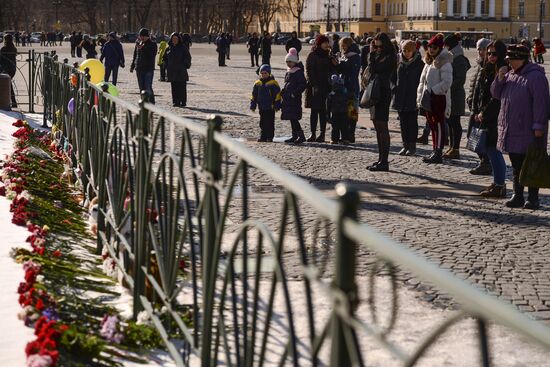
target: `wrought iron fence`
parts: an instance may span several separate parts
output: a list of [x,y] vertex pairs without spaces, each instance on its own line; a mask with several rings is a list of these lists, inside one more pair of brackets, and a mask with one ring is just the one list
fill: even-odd
[[[223,121],[214,115],[205,123],[184,119],[147,102],[147,96],[136,106],[110,95],[87,81],[83,74],[78,74],[78,85],[72,86],[69,80],[74,68],[46,54],[44,62],[46,114],[61,131],[59,141],[69,154],[76,173],[88,198],[96,200],[99,208],[97,252],[107,251],[120,270],[124,283],[133,293],[133,317],[145,310],[160,333],[170,354],[178,366],[196,365],[261,366],[265,365],[362,366],[369,351],[361,339],[367,334],[404,366],[414,366],[432,344],[450,327],[468,315],[477,320],[481,365],[490,366],[489,340],[486,330],[489,321],[504,325],[546,348],[550,348],[550,329],[438,267],[412,251],[356,220],[360,195],[351,187],[341,183],[335,188],[339,199],[331,199],[304,181],[221,132]],[[461,304],[461,310],[436,328],[409,353],[390,337],[400,310],[397,295],[396,269],[404,269],[450,295]],[[392,300],[388,321],[383,325],[378,316],[373,286],[367,295],[356,283],[357,252],[360,247],[368,248],[376,260],[369,283],[374,283],[377,268],[385,267],[391,280]],[[356,312],[361,303],[371,307],[371,321]],[[73,97],[76,111],[70,114],[66,104]],[[279,215],[273,215],[275,205],[280,205]]]
[[43,88],[43,71],[42,60],[43,54],[36,52],[33,48],[25,52],[18,52],[16,56],[16,73],[12,83],[16,101],[19,108],[26,112],[34,113],[41,112],[41,108],[43,104],[43,96],[47,95]]

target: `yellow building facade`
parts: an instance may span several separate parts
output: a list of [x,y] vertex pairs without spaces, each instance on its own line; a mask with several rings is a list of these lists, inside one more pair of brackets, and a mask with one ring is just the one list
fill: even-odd
[[384,32],[394,34],[396,30],[411,30],[478,31],[493,31],[495,38],[531,38],[539,36],[539,27],[540,15],[542,10],[543,39],[550,40],[550,10],[547,5],[547,0],[444,0],[307,0],[303,20],[303,30],[310,33],[330,31],[350,31],[358,34]]

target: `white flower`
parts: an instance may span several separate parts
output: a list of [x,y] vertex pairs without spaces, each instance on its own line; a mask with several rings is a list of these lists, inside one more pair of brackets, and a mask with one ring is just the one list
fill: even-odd
[[44,276],[42,275],[38,275],[36,278],[36,280],[37,282],[42,283],[44,280]]
[[150,320],[149,314],[145,311],[141,311],[138,315],[136,324],[139,325],[151,325],[152,323],[151,318]]

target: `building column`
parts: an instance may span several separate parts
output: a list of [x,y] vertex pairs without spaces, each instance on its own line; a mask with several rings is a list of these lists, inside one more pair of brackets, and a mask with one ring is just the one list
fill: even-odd
[[366,0],[366,10],[365,15],[366,13],[366,18],[372,18],[372,0]]
[[468,0],[461,0],[461,17],[467,17],[468,15],[467,8],[467,4]]
[[448,0],[447,3],[447,16],[449,17],[453,17],[454,15],[453,9],[454,7],[454,0]]
[[503,0],[503,7],[502,14],[502,18],[508,18],[510,17],[509,6],[509,0]]
[[490,0],[489,3],[489,17],[491,18],[495,18],[495,0]]
[[476,0],[475,3],[475,16],[476,18],[480,18],[482,14],[481,13],[481,0]]

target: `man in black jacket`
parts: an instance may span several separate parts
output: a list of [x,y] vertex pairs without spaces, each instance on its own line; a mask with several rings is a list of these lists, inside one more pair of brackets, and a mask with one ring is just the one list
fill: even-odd
[[256,32],[254,32],[247,42],[248,52],[250,53],[251,65],[252,67],[257,66],[255,67],[259,67],[259,50],[260,44],[259,46],[260,41],[258,37]]
[[286,42],[285,47],[287,54],[290,49],[291,48],[295,48],[299,54],[302,48],[302,46],[301,42],[298,38],[297,36],[297,32],[294,31],[293,33],[292,31],[291,38]]
[[263,37],[260,41],[260,47],[262,58],[262,65],[266,64],[270,66],[270,61],[272,50],[271,48],[272,44],[272,38],[269,32],[265,32]]
[[157,45],[150,38],[149,29],[143,28],[139,32],[139,39],[135,46],[130,72],[136,71],[140,91],[146,91],[150,96],[150,102],[155,103],[154,93],[152,86],[154,74],[155,62],[157,51]]

